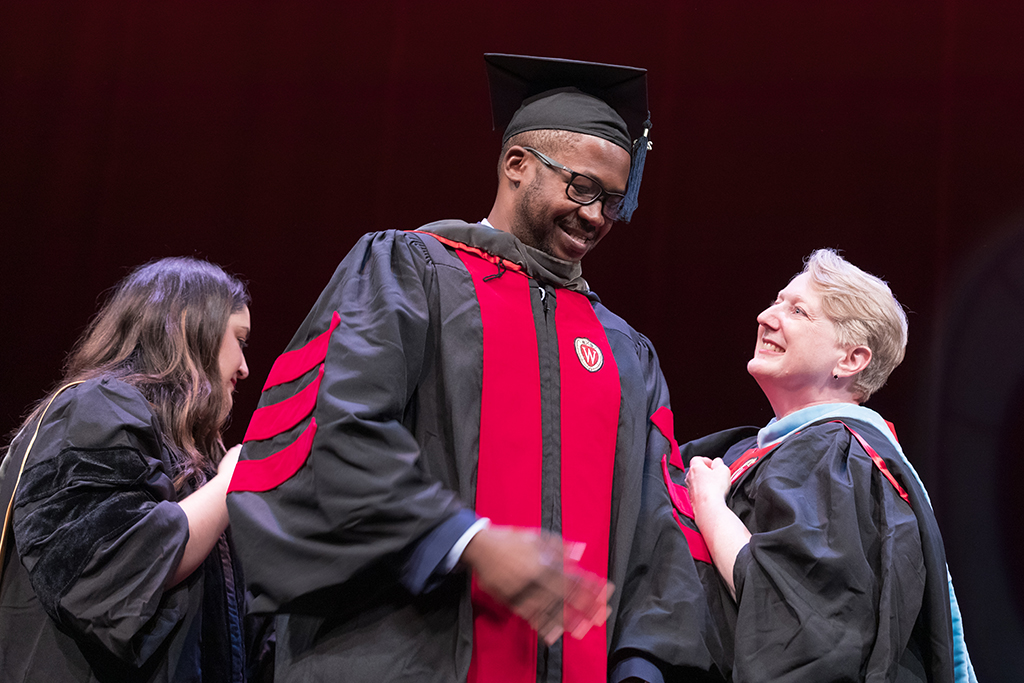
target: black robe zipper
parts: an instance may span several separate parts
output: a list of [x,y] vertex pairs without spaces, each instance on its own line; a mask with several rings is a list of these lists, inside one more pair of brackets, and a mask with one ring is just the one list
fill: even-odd
[[[533,314],[537,337],[541,398],[542,457],[541,527],[553,533],[561,535],[560,481],[561,477],[560,378],[559,347],[555,319],[557,300],[555,287],[533,280],[530,285],[536,286],[537,296],[533,298]],[[561,640],[549,649],[541,640],[538,645],[538,683],[559,683],[562,679],[562,648]]]

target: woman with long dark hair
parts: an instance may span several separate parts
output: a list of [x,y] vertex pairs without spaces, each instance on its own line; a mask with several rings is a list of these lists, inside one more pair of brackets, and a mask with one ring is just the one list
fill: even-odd
[[5,492],[17,487],[11,504],[13,525],[4,527],[5,554],[0,592],[0,681],[242,681],[246,678],[243,637],[244,585],[227,537],[226,492],[240,448],[225,449],[221,436],[231,409],[234,384],[248,375],[243,350],[250,329],[249,297],[243,283],[208,262],[190,258],[166,258],[137,268],[114,289],[70,354],[62,381],[34,407],[8,448],[0,475]]

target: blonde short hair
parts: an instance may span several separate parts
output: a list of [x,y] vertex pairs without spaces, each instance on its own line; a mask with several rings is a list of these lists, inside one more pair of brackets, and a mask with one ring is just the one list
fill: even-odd
[[873,352],[870,363],[856,378],[853,386],[857,400],[862,403],[884,385],[889,375],[903,361],[908,335],[908,323],[903,307],[895,298],[885,281],[851,264],[832,249],[818,249],[806,258],[803,273],[807,273],[821,297],[823,313],[835,324],[839,343],[843,346],[865,345]]

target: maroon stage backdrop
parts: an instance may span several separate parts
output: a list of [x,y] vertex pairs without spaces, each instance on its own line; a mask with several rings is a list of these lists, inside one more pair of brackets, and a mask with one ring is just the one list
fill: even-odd
[[1024,411],[1024,16],[1024,4],[994,0],[611,3],[493,2],[153,2],[9,0],[0,7],[0,287],[0,430],[13,429],[26,406],[57,380],[62,359],[105,291],[134,265],[165,255],[198,254],[246,277],[253,293],[250,380],[241,384],[230,439],[239,440],[267,372],[342,257],[364,231],[411,228],[441,218],[481,219],[491,207],[500,135],[491,130],[482,52],[514,52],[648,67],[653,143],[635,221],[618,227],[586,261],[584,273],[606,303],[654,340],[671,389],[680,441],[741,423],[765,423],[772,413],[744,366],[754,347],[755,317],[816,247],[840,247],[852,262],[887,279],[910,313],[911,340],[906,360],[870,405],[892,420],[930,489],[943,530],[977,669],[985,683],[1019,680],[1019,654],[1024,648],[1021,532],[1024,447],[1015,432]]

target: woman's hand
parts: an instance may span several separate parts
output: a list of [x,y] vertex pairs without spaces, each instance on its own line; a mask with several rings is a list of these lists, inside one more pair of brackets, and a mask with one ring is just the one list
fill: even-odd
[[731,471],[720,457],[713,460],[697,455],[691,461],[686,476],[686,480],[694,513],[694,519],[707,545],[715,565],[734,599],[736,598],[733,571],[737,554],[749,541],[751,535],[741,521],[727,506],[726,497],[731,485]]
[[711,459],[701,456],[696,456],[691,461],[686,474],[686,482],[695,511],[698,505],[703,505],[709,502],[724,501],[730,487],[731,471],[721,458]]
[[237,464],[242,446],[241,444],[237,444],[226,452],[218,465],[217,472],[218,476],[225,476],[228,481],[232,478],[234,469]]

